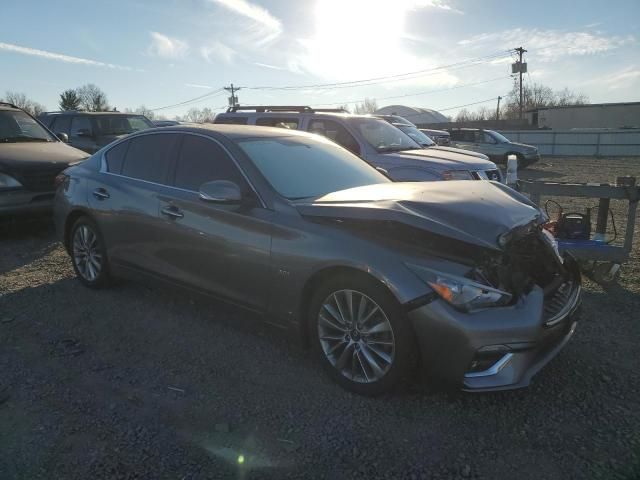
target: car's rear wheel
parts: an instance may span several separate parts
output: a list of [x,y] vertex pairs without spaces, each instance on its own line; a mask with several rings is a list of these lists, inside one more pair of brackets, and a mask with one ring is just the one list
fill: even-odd
[[347,389],[360,394],[377,395],[391,390],[404,377],[411,376],[415,362],[415,352],[414,341],[408,321],[400,305],[387,289],[378,283],[358,275],[338,276],[326,282],[315,292],[310,308],[311,330],[315,349],[329,375],[338,383]]
[[70,242],[70,249],[73,266],[78,279],[85,285],[92,288],[98,288],[106,286],[110,282],[109,267],[104,242],[97,226],[94,221],[87,217],[80,217],[74,224],[71,231]]

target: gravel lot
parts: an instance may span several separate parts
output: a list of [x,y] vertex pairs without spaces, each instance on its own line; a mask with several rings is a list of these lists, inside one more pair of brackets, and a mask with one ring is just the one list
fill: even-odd
[[[47,222],[0,227],[0,479],[99,479],[318,478],[397,478],[640,479],[640,355],[637,348],[640,337],[640,226],[636,234],[636,247],[631,262],[623,267],[620,284],[605,290],[585,279],[583,319],[573,340],[536,378],[530,388],[518,391],[475,395],[431,389],[419,383],[387,397],[372,399],[351,395],[330,382],[310,355],[289,342],[282,333],[233,308],[129,282],[107,291],[90,291],[75,281],[70,264]],[[553,180],[610,181],[625,173],[640,177],[640,160],[546,159],[520,175]]]

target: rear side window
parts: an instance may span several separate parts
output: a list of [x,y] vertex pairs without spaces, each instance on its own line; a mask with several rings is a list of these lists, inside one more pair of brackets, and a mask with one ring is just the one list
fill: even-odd
[[108,172],[117,174],[121,174],[124,161],[130,141],[126,141],[119,144],[112,148],[107,152],[105,156],[107,167]]
[[219,116],[215,118],[215,122],[213,123],[222,124],[233,124],[246,125],[248,121],[248,117],[232,116]]
[[187,190],[198,191],[201,185],[209,181],[222,180],[232,181],[244,189],[244,178],[233,161],[221,146],[215,142],[206,138],[190,135],[185,135],[181,150],[176,167],[174,185]]
[[129,146],[127,151],[122,169],[122,175],[151,182],[163,184],[166,183],[171,157],[178,135],[172,134],[154,134],[137,137],[129,141]]
[[326,120],[312,119],[309,124],[309,132],[322,135],[337,143],[358,156],[360,153],[360,149],[358,143],[354,137],[349,133],[345,127],[334,121]]
[[258,126],[266,126],[283,128],[292,129],[297,129],[299,124],[298,119],[294,118],[288,118],[266,117],[261,117],[256,120],[255,124]]
[[71,116],[59,116],[55,118],[53,123],[50,128],[54,133],[64,133],[68,135],[70,130],[71,120]]

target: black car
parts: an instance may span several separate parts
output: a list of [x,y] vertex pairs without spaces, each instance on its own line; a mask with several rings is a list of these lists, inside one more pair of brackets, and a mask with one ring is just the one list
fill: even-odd
[[14,105],[0,102],[0,217],[12,216],[16,214],[43,213],[50,212],[55,189],[55,179],[58,174],[69,166],[79,162],[88,156],[86,153],[71,147],[62,142],[30,115]]
[[70,145],[90,153],[94,153],[111,142],[125,135],[142,130],[156,127],[153,123],[143,115],[114,112],[98,112],[65,111],[61,112],[48,112],[41,114],[38,118],[52,131],[62,139],[67,139]]

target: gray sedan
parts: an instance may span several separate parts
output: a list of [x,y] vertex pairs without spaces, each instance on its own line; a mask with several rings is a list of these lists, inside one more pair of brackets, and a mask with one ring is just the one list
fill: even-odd
[[423,371],[469,390],[495,390],[526,386],[533,375],[561,349],[576,329],[575,312],[580,300],[580,278],[572,257],[561,257],[540,225],[547,220],[542,212],[524,197],[498,182],[464,182],[394,183],[364,161],[329,140],[302,132],[271,128],[228,125],[204,127],[168,127],[133,134],[97,152],[87,161],[66,171],[55,198],[55,219],[60,238],[70,255],[79,280],[88,287],[105,287],[113,277],[141,276],[217,297],[265,314],[270,321],[295,332],[303,343],[311,346],[331,377],[351,391],[371,395],[388,391],[420,363]]

